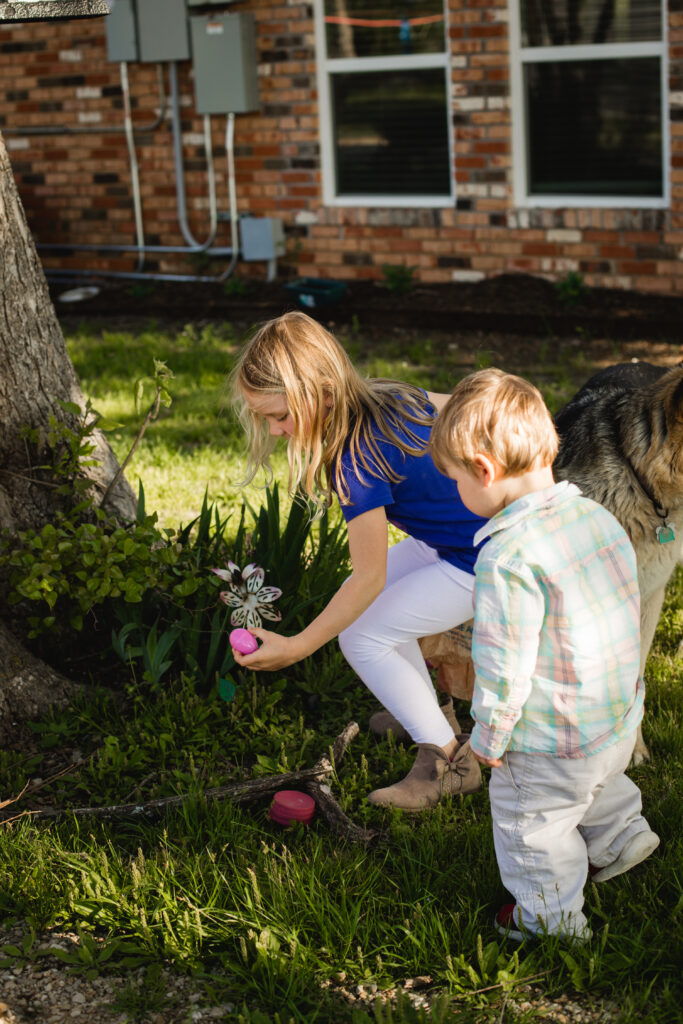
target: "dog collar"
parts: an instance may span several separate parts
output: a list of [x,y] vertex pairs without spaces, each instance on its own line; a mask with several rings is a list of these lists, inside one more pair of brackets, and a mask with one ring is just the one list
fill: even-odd
[[669,510],[663,508],[657,500],[655,496],[629,459],[626,460],[635,478],[641,489],[651,503],[656,514],[662,521],[655,529],[655,534],[659,543],[664,544],[675,540],[675,530],[673,521],[669,520]]

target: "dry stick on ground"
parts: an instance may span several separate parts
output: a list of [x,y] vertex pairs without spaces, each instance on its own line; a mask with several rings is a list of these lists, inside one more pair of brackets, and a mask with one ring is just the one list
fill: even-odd
[[318,808],[332,829],[339,834],[353,841],[369,843],[380,835],[377,831],[364,829],[352,822],[345,813],[332,794],[329,786],[315,781],[306,783],[306,789],[315,801]]
[[16,797],[12,797],[0,802],[0,811],[6,807],[16,802],[22,798],[29,789],[30,784],[28,781],[24,786],[20,792]]
[[[322,781],[312,780],[306,783],[306,789],[315,801],[320,812],[333,831],[351,840],[368,844],[380,835],[377,831],[364,829],[354,824],[345,813],[333,795],[329,786]],[[357,723],[351,722],[337,738],[334,743],[331,751],[333,768],[341,760],[349,743],[355,738],[359,730]]]
[[[334,771],[334,767],[341,759],[349,743],[358,733],[358,725],[351,721],[335,741],[331,753],[332,760],[326,755],[321,756],[313,768],[250,780],[207,790],[202,795],[207,800],[228,800],[238,804],[272,794],[282,789],[299,785],[311,785],[315,787],[311,794],[323,816],[334,830],[354,841],[370,842],[379,833],[359,828],[347,817],[326,785],[322,785]],[[122,819],[152,816],[168,808],[178,806],[188,799],[188,794],[161,798],[143,803],[130,803],[103,807],[57,808],[47,808],[35,811],[25,811],[12,817],[0,816],[0,823],[8,824],[21,818],[29,817],[33,820],[55,820],[70,816],[109,819]]]

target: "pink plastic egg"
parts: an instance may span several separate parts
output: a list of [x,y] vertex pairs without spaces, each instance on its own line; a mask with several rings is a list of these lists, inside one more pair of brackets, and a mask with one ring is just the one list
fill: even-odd
[[235,628],[229,635],[229,640],[231,645],[235,650],[244,655],[250,654],[258,649],[258,643],[256,638],[247,630],[243,628]]
[[284,826],[292,825],[299,821],[307,825],[313,817],[315,809],[315,803],[312,797],[299,791],[285,790],[275,794],[270,808],[269,815],[272,820]]

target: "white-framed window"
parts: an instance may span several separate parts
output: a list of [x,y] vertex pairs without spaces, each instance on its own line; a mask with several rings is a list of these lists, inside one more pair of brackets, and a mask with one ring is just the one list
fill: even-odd
[[515,198],[517,206],[545,206],[666,207],[669,202],[668,98],[664,0],[519,0],[510,0],[511,72]]
[[326,205],[429,207],[453,205],[454,191],[448,38],[444,0],[407,0],[399,6],[389,0],[314,0],[323,193]]

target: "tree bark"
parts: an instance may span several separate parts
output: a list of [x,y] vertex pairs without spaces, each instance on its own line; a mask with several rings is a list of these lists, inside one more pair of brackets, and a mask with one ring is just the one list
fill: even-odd
[[[54,501],[49,488],[32,482],[31,466],[27,462],[27,446],[20,433],[24,427],[47,429],[50,413],[59,419],[67,418],[57,400],[73,402],[83,408],[86,401],[71,363],[17,190],[3,141],[0,137],[0,348],[0,514],[11,515],[12,523],[0,523],[21,528],[40,525],[50,518],[54,510]],[[94,439],[99,465],[89,474],[102,492],[119,467],[102,432],[96,432]],[[110,497],[109,510],[119,518],[133,518],[135,511],[135,498],[128,484],[122,480]]]
[[[13,532],[31,527],[39,529],[56,513],[55,489],[38,482],[22,428],[37,429],[40,437],[45,435],[51,414],[61,421],[68,418],[57,400],[70,401],[84,409],[86,402],[69,356],[21,203],[3,140],[0,134],[0,526]],[[5,623],[0,639],[0,740],[8,735],[15,723],[44,711],[50,703],[65,701],[73,690],[67,682],[20,648]],[[103,434],[98,431],[93,438],[98,465],[87,470],[97,493],[103,494],[119,466]],[[135,513],[135,496],[123,478],[108,498],[107,508],[117,520],[131,520]],[[5,582],[0,576],[0,592]]]
[[110,4],[105,0],[43,0],[39,2],[26,3],[21,0],[15,3],[9,1],[0,0],[0,21],[37,21],[77,19],[105,16],[109,14]]
[[78,687],[28,652],[0,620],[0,745],[4,746],[12,743],[22,723],[48,713],[50,707],[66,705],[76,694]]

